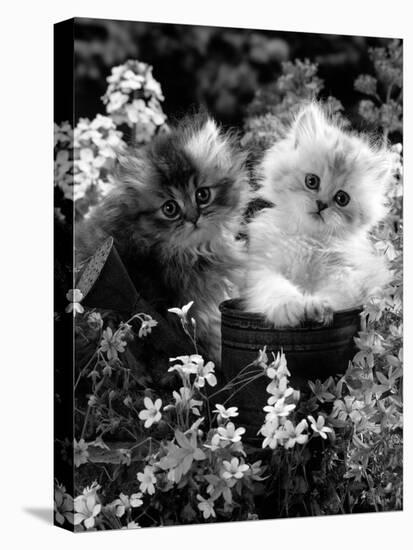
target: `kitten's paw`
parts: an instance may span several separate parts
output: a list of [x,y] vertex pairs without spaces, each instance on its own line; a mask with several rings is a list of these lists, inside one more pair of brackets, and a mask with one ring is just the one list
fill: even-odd
[[326,325],[332,324],[333,318],[333,310],[330,304],[327,300],[314,297],[311,297],[306,300],[305,307],[305,319],[310,321],[314,321],[321,324]]
[[269,319],[274,325],[274,326],[279,328],[284,327],[295,327],[300,325],[304,321],[305,317],[305,307],[303,301],[293,299],[285,303],[281,304],[273,311],[271,315],[266,315]]

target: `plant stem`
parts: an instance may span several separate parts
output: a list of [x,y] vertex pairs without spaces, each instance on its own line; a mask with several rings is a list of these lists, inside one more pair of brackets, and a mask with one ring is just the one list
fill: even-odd
[[86,413],[84,422],[81,434],[80,439],[84,439],[84,437],[88,421],[91,409],[91,406],[88,406]]

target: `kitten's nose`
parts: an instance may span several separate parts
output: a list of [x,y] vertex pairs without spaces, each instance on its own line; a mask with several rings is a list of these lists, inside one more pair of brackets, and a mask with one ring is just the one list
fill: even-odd
[[318,208],[318,212],[320,212],[327,208],[328,206],[327,204],[320,200],[316,200],[317,208]]
[[199,218],[199,213],[197,212],[191,212],[186,215],[186,220],[194,224],[195,227]]

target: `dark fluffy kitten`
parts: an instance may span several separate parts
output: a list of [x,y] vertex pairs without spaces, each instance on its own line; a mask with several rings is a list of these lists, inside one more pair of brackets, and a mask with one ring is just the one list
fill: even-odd
[[196,319],[198,337],[212,360],[219,361],[220,351],[220,321],[219,304],[233,294],[233,287],[239,282],[243,263],[243,246],[236,238],[248,196],[248,181],[244,154],[238,149],[233,137],[219,129],[213,120],[203,114],[184,120],[167,134],[156,137],[146,149],[132,150],[120,159],[114,189],[95,210],[80,232],[78,243],[83,256],[92,252],[108,236],[113,236],[116,247],[133,281],[141,295],[165,316],[168,308],[182,306],[193,300],[194,304],[189,313]]

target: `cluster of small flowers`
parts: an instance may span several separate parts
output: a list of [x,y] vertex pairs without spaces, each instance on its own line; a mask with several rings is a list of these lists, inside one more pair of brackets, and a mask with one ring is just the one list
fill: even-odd
[[[204,364],[204,360],[199,354],[194,354],[190,356],[182,356],[169,359],[175,364],[168,369],[169,372],[178,372],[184,385],[177,391],[173,391],[174,402],[164,407],[165,411],[172,410],[176,410],[178,426],[183,417],[186,410],[196,416],[201,416],[200,410],[204,403],[200,400],[195,398],[195,393],[206,385],[215,386],[217,381],[214,371],[214,364],[210,361]],[[158,398],[154,401],[148,397],[144,397],[144,409],[140,411],[139,418],[144,421],[144,427],[149,428],[154,424],[160,422],[162,418],[162,400]]]
[[[130,323],[135,319],[139,320],[141,324],[139,329],[138,336],[140,338],[147,336],[151,331],[153,327],[157,326],[157,322],[149,315],[142,313],[137,313],[131,317],[128,321],[120,323],[115,332],[109,325],[102,331],[100,345],[98,349],[98,355],[105,365],[103,374],[111,374],[111,369],[115,364],[119,362],[119,355],[125,351],[128,340],[132,340],[134,337],[133,327]],[[99,313],[91,313],[88,318],[88,323],[90,327],[94,326],[96,330],[101,330],[103,326],[103,321]]]
[[198,354],[194,354],[189,356],[180,356],[175,358],[171,358],[170,361],[174,363],[168,370],[170,372],[178,372],[181,378],[184,383],[184,387],[190,387],[191,385],[190,381],[191,375],[195,375],[192,385],[194,388],[199,389],[205,387],[206,383],[210,386],[214,386],[218,383],[214,371],[215,367],[213,362],[209,361],[204,365],[204,359]]
[[206,449],[209,469],[203,477],[207,482],[202,491],[207,496],[197,495],[198,502],[197,506],[204,519],[216,517],[215,507],[218,500],[222,498],[224,512],[231,512],[235,506],[234,497],[240,495],[244,486],[249,486],[254,481],[262,481],[263,468],[260,461],[250,464],[245,461],[246,455],[243,445],[242,438],[246,431],[244,427],[236,427],[232,419],[239,415],[237,407],[225,408],[222,404],[217,404],[213,412],[217,414],[218,427],[209,432],[204,448]]
[[[90,447],[100,447],[108,449],[102,440],[101,436],[92,441],[85,441],[83,435],[86,431],[87,424],[95,414],[95,410],[100,412],[100,407],[105,400],[109,399],[109,408],[112,399],[118,394],[115,388],[109,389],[105,386],[114,371],[127,373],[129,371],[123,367],[121,356],[126,350],[128,343],[136,337],[131,323],[137,319],[140,323],[138,337],[142,338],[148,335],[158,323],[151,316],[143,313],[137,313],[125,322],[120,322],[116,330],[109,326],[104,327],[104,321],[101,314],[95,310],[85,314],[87,336],[98,343],[95,351],[79,374],[75,383],[75,388],[82,377],[86,377],[92,380],[91,393],[87,395],[88,410],[92,411],[92,415],[86,414],[80,438],[73,441],[73,459],[75,467],[78,468],[89,461]],[[130,464],[130,452],[126,449],[119,449],[119,456],[121,463]],[[80,310],[74,306],[81,306],[78,302],[70,302],[67,311],[82,315],[86,310]],[[122,400],[125,406],[130,407],[133,402],[129,394]],[[120,423],[116,418],[112,418],[114,428]],[[69,294],[68,299],[72,299],[76,293],[76,289]]]
[[[113,528],[131,529],[140,527],[138,523],[132,520],[131,516],[133,509],[139,508],[143,505],[142,494],[140,492],[132,494],[130,496],[120,493],[119,497],[106,505],[102,505],[101,498],[99,494],[101,487],[95,480],[90,486],[84,488],[83,492],[74,499],[67,493],[65,487],[57,483],[55,486],[55,499],[54,506],[56,522],[63,526],[65,520],[74,525],[76,530],[83,529],[90,531],[95,530],[103,515]],[[119,521],[123,518],[122,522]]]
[[73,132],[69,123],[65,122],[59,126],[55,124],[55,185],[61,188],[66,198],[76,201],[83,198],[88,194],[95,193],[97,197],[106,194],[113,182],[110,175],[117,153],[123,150],[125,146],[121,132],[117,130],[115,125],[111,118],[99,114],[91,121],[86,118],[81,118]]
[[[55,491],[55,507],[56,519],[61,525],[66,520],[81,528],[92,530],[101,522],[102,513],[106,520],[111,521],[112,527],[133,528],[140,527],[131,517],[132,510],[143,505],[145,495],[154,496],[159,485],[161,493],[169,491],[177,486],[181,488],[188,484],[190,478],[196,478],[199,492],[194,503],[205,520],[216,517],[215,503],[222,497],[225,511],[231,511],[234,505],[233,496],[241,493],[243,483],[250,484],[254,481],[263,481],[261,461],[247,465],[241,439],[245,432],[245,428],[236,428],[231,419],[239,415],[236,407],[226,408],[218,403],[214,411],[217,415],[218,427],[210,431],[205,438],[200,426],[204,419],[200,418],[185,432],[176,429],[173,440],[162,441],[160,451],[150,455],[144,469],[136,475],[139,491],[129,496],[122,493],[111,503],[103,505],[97,491],[102,487],[95,482],[73,500],[66,492],[64,487],[57,485]],[[161,407],[160,400],[154,403],[145,402],[147,412],[154,404],[158,414]],[[116,519],[125,518],[124,523],[117,524]]]
[[164,125],[166,118],[160,103],[164,99],[160,85],[153,77],[151,65],[135,60],[129,60],[125,63],[112,68],[111,75],[107,78],[108,88],[102,99],[108,114],[117,125],[125,123],[135,129],[135,141],[140,144],[149,142],[158,129]]
[[59,125],[55,123],[54,126],[54,180],[55,186],[59,187],[63,191],[65,198],[73,200],[74,196],[73,167],[73,130],[69,122],[66,121]]
[[102,99],[106,106],[107,116],[99,114],[91,121],[86,118],[81,118],[73,131],[68,121],[55,126],[54,135],[55,139],[54,148],[55,154],[54,173],[55,185],[61,189],[65,198],[75,201],[83,200],[87,203],[78,210],[83,214],[111,189],[114,182],[111,174],[117,154],[123,151],[126,145],[121,131],[117,130],[117,125],[125,123],[134,128],[134,142],[139,143],[148,143],[159,128],[166,128],[165,124],[166,116],[163,112],[160,102],[164,99],[159,83],[152,77],[152,67],[136,60],[129,60],[124,64],[113,68],[112,73],[107,80],[109,84],[106,92]]
[[[377,249],[387,256],[392,270],[392,280],[380,295],[375,296],[366,304],[362,313],[362,323],[361,330],[355,340],[358,350],[345,375],[346,385],[349,395],[334,400],[331,416],[342,422],[351,422],[353,429],[353,436],[347,452],[346,462],[349,467],[345,477],[358,481],[363,478],[367,479],[370,486],[376,487],[376,494],[381,491],[387,494],[384,487],[387,479],[392,477],[392,494],[396,500],[401,493],[400,471],[402,446],[400,436],[403,425],[403,397],[402,393],[403,367],[403,318],[402,314],[403,298],[402,212],[402,149],[399,143],[392,147],[396,157],[394,184],[388,193],[391,204],[390,212],[385,221],[374,232],[372,236]],[[380,453],[375,452],[380,447]]]
[[[300,392],[288,386],[290,373],[287,367],[287,362],[283,352],[279,352],[272,362],[268,363],[268,356],[265,349],[260,352],[257,362],[264,370],[266,375],[271,381],[266,389],[270,396],[267,401],[267,405],[263,409],[266,413],[265,422],[258,432],[264,437],[262,448],[268,447],[274,450],[279,446],[289,449],[297,445],[305,445],[309,439],[309,434],[305,432],[310,428],[305,418],[296,424],[289,417],[300,399]],[[333,429],[325,424],[325,416],[319,415],[317,419],[310,415],[308,417],[313,435],[326,439],[328,434],[333,434]]]
[[[173,441],[163,441],[159,453],[150,457],[143,471],[138,473],[139,489],[143,494],[154,495],[158,485],[164,493],[176,486],[181,488],[188,484],[191,477],[196,479],[199,492],[196,496],[196,504],[204,519],[216,518],[215,503],[222,496],[225,511],[233,510],[233,494],[241,491],[240,485],[251,480],[261,481],[262,468],[260,461],[250,465],[245,462],[245,453],[242,443],[242,435],[246,432],[243,427],[236,428],[231,419],[239,414],[236,407],[225,408],[222,404],[218,404],[213,412],[217,414],[218,427],[205,434],[200,428],[205,418],[200,418],[184,431],[175,429]],[[182,401],[176,402],[175,407],[180,407],[182,411],[193,412],[193,404],[186,399],[186,404]]]
[[[200,354],[170,358],[172,365],[168,371],[178,373],[183,386],[172,394],[175,401],[163,407],[162,400],[158,398],[154,401],[146,396],[144,400],[145,408],[138,413],[146,429],[162,420],[164,414],[168,415],[169,423],[174,426],[174,438],[162,442],[159,451],[149,457],[143,471],[137,474],[140,491],[144,494],[154,495],[158,485],[163,493],[177,486],[181,488],[186,485],[191,477],[196,476],[199,492],[196,496],[198,510],[206,520],[216,517],[215,503],[222,495],[225,511],[232,511],[234,491],[240,491],[240,484],[254,480],[259,481],[262,470],[260,462],[250,465],[245,462],[245,453],[242,442],[242,436],[245,432],[245,428],[235,426],[232,419],[239,415],[237,407],[226,408],[223,404],[217,404],[212,412],[216,414],[217,428],[211,428],[206,434],[201,428],[205,420],[201,415],[206,399],[201,391],[207,386],[214,387],[217,383],[214,364],[210,361],[206,363]],[[173,313],[179,316],[184,325],[188,326],[187,315],[192,303],[180,308],[174,308]]]
[[122,151],[125,146],[121,132],[117,130],[115,125],[112,120],[108,117],[99,114],[91,121],[85,118],[80,119],[74,131],[74,148],[75,152],[74,163],[74,175],[75,197],[84,195],[87,190],[91,187],[97,188],[102,195],[106,194],[113,182],[110,175],[117,154]]

